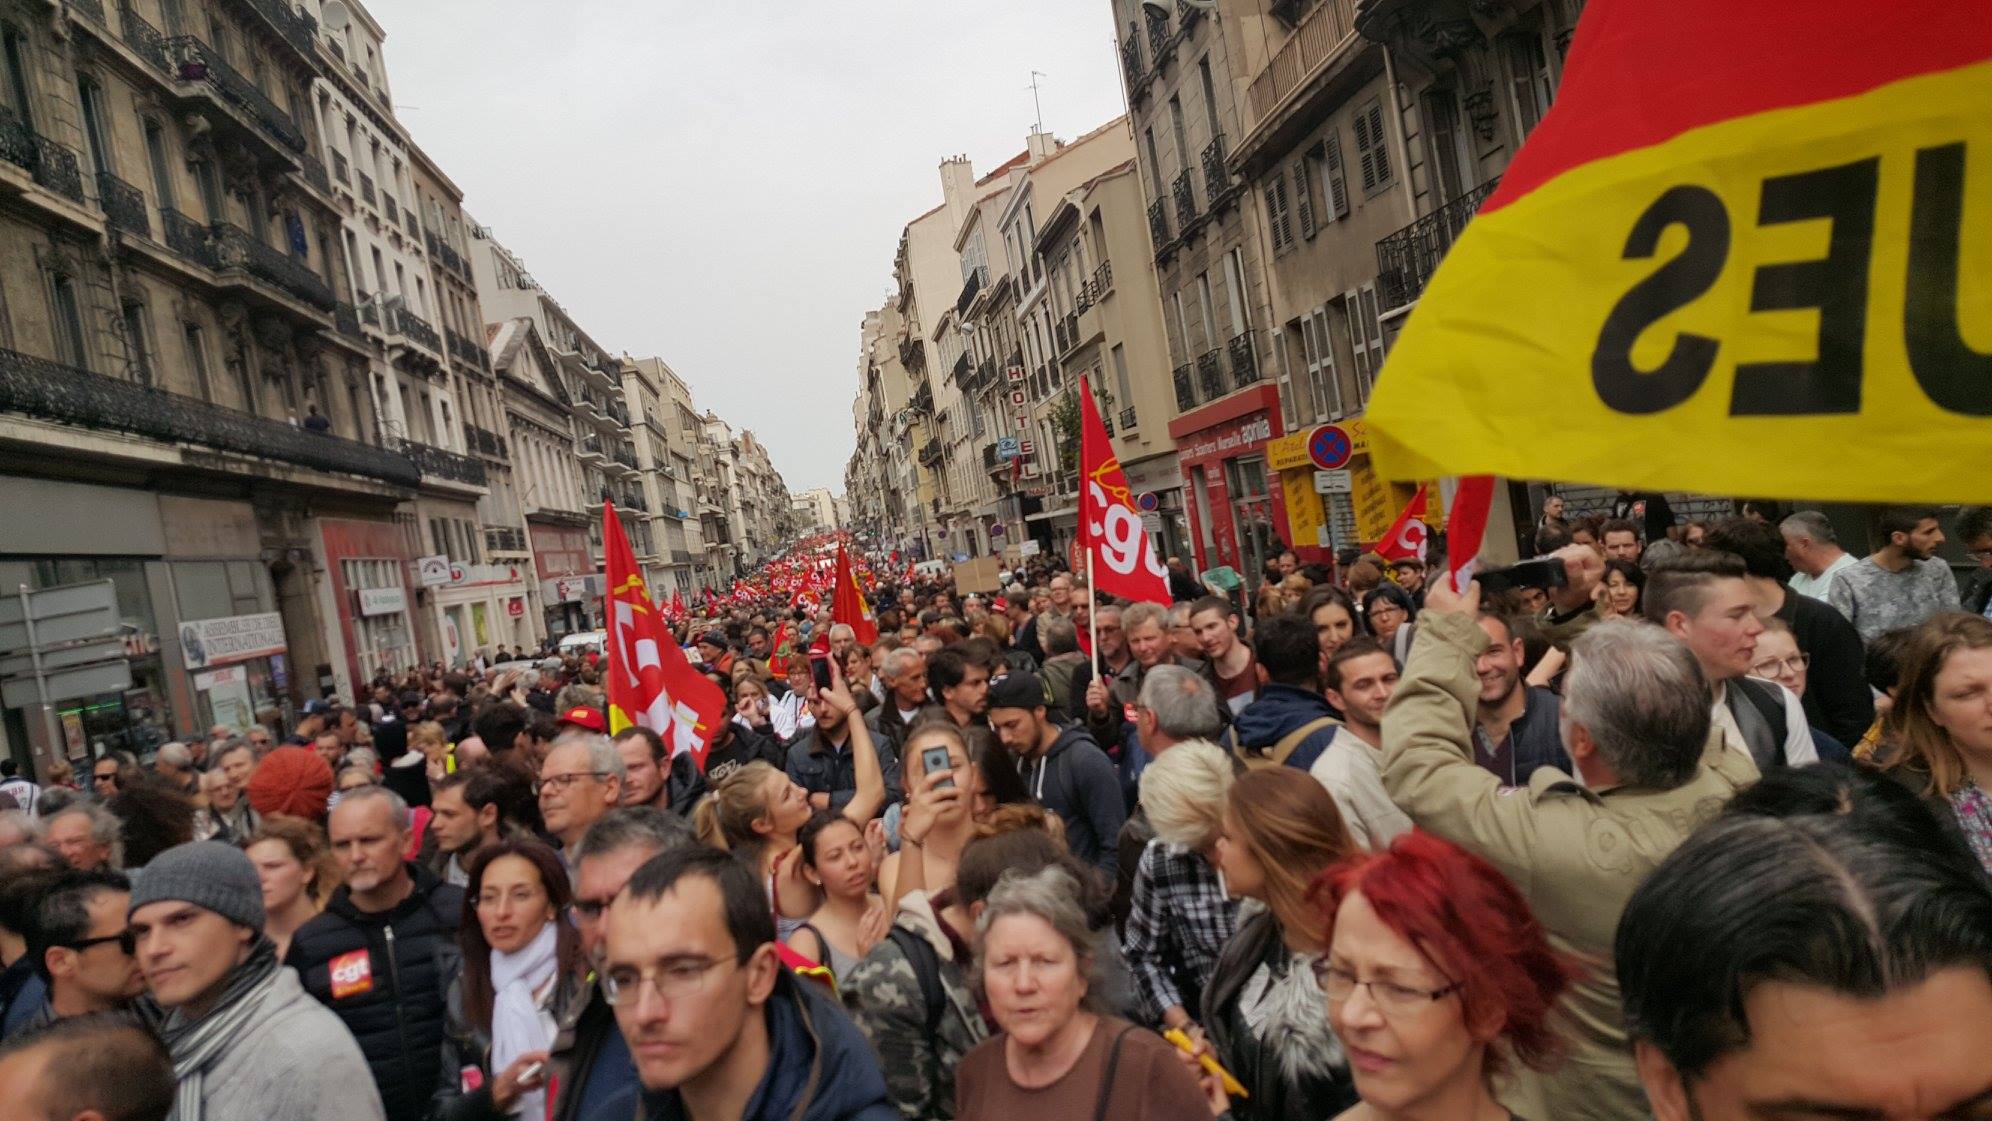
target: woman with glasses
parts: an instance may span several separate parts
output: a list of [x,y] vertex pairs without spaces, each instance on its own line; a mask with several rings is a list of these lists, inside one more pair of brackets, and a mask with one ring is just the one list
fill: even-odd
[[437,1089],[434,1117],[440,1121],[477,1121],[509,1117],[536,1120],[546,1117],[549,1052],[558,1031],[571,1029],[587,1002],[589,974],[575,927],[560,918],[572,899],[569,877],[557,854],[537,841],[506,841],[480,850],[470,862],[458,937],[463,967],[448,992],[441,1082]]
[[1239,1117],[1274,1121],[1331,1118],[1356,1101],[1342,1048],[1328,1028],[1326,1010],[1310,967],[1324,950],[1318,914],[1307,898],[1310,884],[1328,867],[1358,851],[1347,832],[1333,797],[1311,774],[1286,766],[1240,774],[1225,797],[1214,859],[1229,895],[1248,901],[1239,908],[1235,933],[1224,945],[1203,992],[1202,1023],[1214,1055],[1250,1093],[1233,1106]]
[[985,902],[976,923],[978,938],[972,975],[1000,1031],[971,1050],[956,1068],[956,1117],[964,1121],[1068,1121],[1209,1121],[1197,1080],[1161,1037],[1112,1016],[1101,996],[1102,945],[1081,903],[1082,886],[1064,866],[1049,866],[1030,873],[1005,872]]
[[338,885],[339,874],[323,829],[314,823],[281,814],[264,817],[255,831],[242,846],[256,870],[261,887],[266,916],[264,932],[275,944],[279,961],[287,952],[292,935],[306,922],[318,915]]
[[1366,592],[1362,600],[1367,628],[1376,639],[1401,665],[1406,659],[1415,628],[1414,623],[1417,609],[1410,593],[1396,583],[1384,582]]
[[[1427,833],[1403,833],[1383,852],[1351,858],[1324,873],[1312,892],[1324,915],[1327,953],[1312,964],[1333,1030],[1343,1045],[1361,1104],[1341,1115],[1343,1121],[1522,1121],[1498,1102],[1492,1083],[1519,1065],[1540,1070],[1555,1057],[1557,1040],[1549,1019],[1575,969],[1554,952],[1518,889],[1487,861]],[[1222,1108],[1221,1090],[1210,1096]]]
[[[1759,636],[1750,675],[1782,685],[1795,696],[1803,698],[1807,689],[1810,655],[1799,649],[1794,634],[1784,619],[1774,615],[1763,619],[1764,631]],[[1821,759],[1841,762],[1850,760],[1852,750],[1818,727],[1811,727],[1812,739]]]

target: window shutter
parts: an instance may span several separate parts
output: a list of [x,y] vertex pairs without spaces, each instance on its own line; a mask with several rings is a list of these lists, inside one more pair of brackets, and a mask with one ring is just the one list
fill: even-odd
[[1326,168],[1328,204],[1332,217],[1338,219],[1346,217],[1350,213],[1343,156],[1339,140],[1339,131],[1329,136],[1326,147]]
[[1314,196],[1308,170],[1308,161],[1304,158],[1293,167],[1294,185],[1301,236],[1311,240],[1314,236],[1317,229],[1313,202]]
[[1269,237],[1275,254],[1283,253],[1292,246],[1293,238],[1286,180],[1284,172],[1274,176],[1265,188]]
[[1376,184],[1381,185],[1391,180],[1391,168],[1380,100],[1371,103],[1368,110],[1369,127]]

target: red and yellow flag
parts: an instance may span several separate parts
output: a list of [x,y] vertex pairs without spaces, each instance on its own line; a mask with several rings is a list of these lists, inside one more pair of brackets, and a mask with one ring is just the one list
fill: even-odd
[[1100,416],[1088,380],[1082,376],[1078,389],[1081,417],[1081,468],[1077,542],[1082,556],[1090,559],[1089,577],[1095,590],[1131,600],[1170,604],[1167,581],[1152,540],[1134,507],[1131,490]]
[[1377,468],[1395,480],[1484,473],[1663,489],[1848,501],[1981,501],[1992,432],[1992,43],[1992,2],[1882,3],[1871,0],[1590,0],[1575,34],[1558,99],[1431,280],[1387,362],[1367,416]]
[[606,683],[611,735],[636,724],[658,733],[673,755],[689,751],[702,770],[711,740],[726,716],[726,698],[719,688],[690,665],[648,594],[613,504],[604,502],[604,549],[607,582],[608,678]]
[[835,585],[832,606],[833,622],[851,625],[859,643],[868,646],[878,642],[878,631],[875,618],[857,582],[848,556],[841,541],[837,546],[835,569]]

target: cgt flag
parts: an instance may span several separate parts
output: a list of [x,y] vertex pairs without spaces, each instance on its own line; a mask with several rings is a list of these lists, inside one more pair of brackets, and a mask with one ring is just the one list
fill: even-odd
[[604,502],[604,548],[608,585],[608,698],[610,733],[615,734],[635,724],[657,733],[673,754],[689,752],[702,770],[712,737],[726,716],[726,700],[720,689],[691,666],[650,600],[613,504]]
[[1414,559],[1423,561],[1426,555],[1430,531],[1425,519],[1428,496],[1428,484],[1421,484],[1373,551],[1385,560]]
[[1573,39],[1559,97],[1432,277],[1387,361],[1367,415],[1376,469],[1396,480],[1477,474],[1577,480],[1632,489],[1748,494],[1853,502],[1983,502],[1987,451],[1992,445],[1992,125],[1992,11],[1985,0],[1877,4],[1872,0],[1589,0]]
[[840,541],[837,549],[835,565],[835,584],[832,608],[833,622],[847,624],[852,627],[859,644],[870,646],[878,641],[877,624],[864,595],[858,585],[844,546]]
[[1132,504],[1131,491],[1096,406],[1088,380],[1082,376],[1078,392],[1081,411],[1081,471],[1078,546],[1088,559],[1089,576],[1094,589],[1130,600],[1170,604],[1167,581],[1152,542]]

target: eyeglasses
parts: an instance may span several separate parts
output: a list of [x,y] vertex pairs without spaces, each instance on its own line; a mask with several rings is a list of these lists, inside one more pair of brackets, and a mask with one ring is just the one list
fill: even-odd
[[1361,981],[1354,973],[1330,966],[1324,961],[1315,961],[1312,966],[1316,979],[1330,1004],[1344,1004],[1358,988],[1366,989],[1372,1002],[1387,1015],[1405,1015],[1414,1014],[1462,988],[1462,983],[1454,983],[1436,990],[1422,989],[1379,980]]
[[711,959],[693,958],[675,960],[661,966],[642,970],[627,966],[614,967],[601,974],[602,994],[608,1005],[618,1006],[626,1000],[633,1003],[640,1000],[640,991],[647,983],[661,999],[668,1001],[688,998],[700,992],[715,969],[728,963],[728,959]]
[[545,893],[540,889],[522,886],[509,892],[494,890],[483,891],[475,899],[475,905],[480,908],[489,907],[496,907],[508,901],[516,907],[528,907],[545,900]]
[[571,914],[576,918],[592,921],[600,917],[611,903],[612,899],[593,900],[576,898],[570,905],[569,909]]
[[123,954],[127,956],[134,955],[137,947],[137,935],[130,928],[114,934],[90,938],[62,944],[66,948],[80,952],[99,944],[116,943]]
[[576,772],[550,776],[534,781],[531,789],[536,796],[550,789],[555,791],[564,792],[583,779],[599,781],[606,777],[607,772]]
[[1768,659],[1752,666],[1751,671],[1754,676],[1769,678],[1777,676],[1781,670],[1795,675],[1805,670],[1809,664],[1810,657],[1808,653],[1801,652],[1788,657]]

